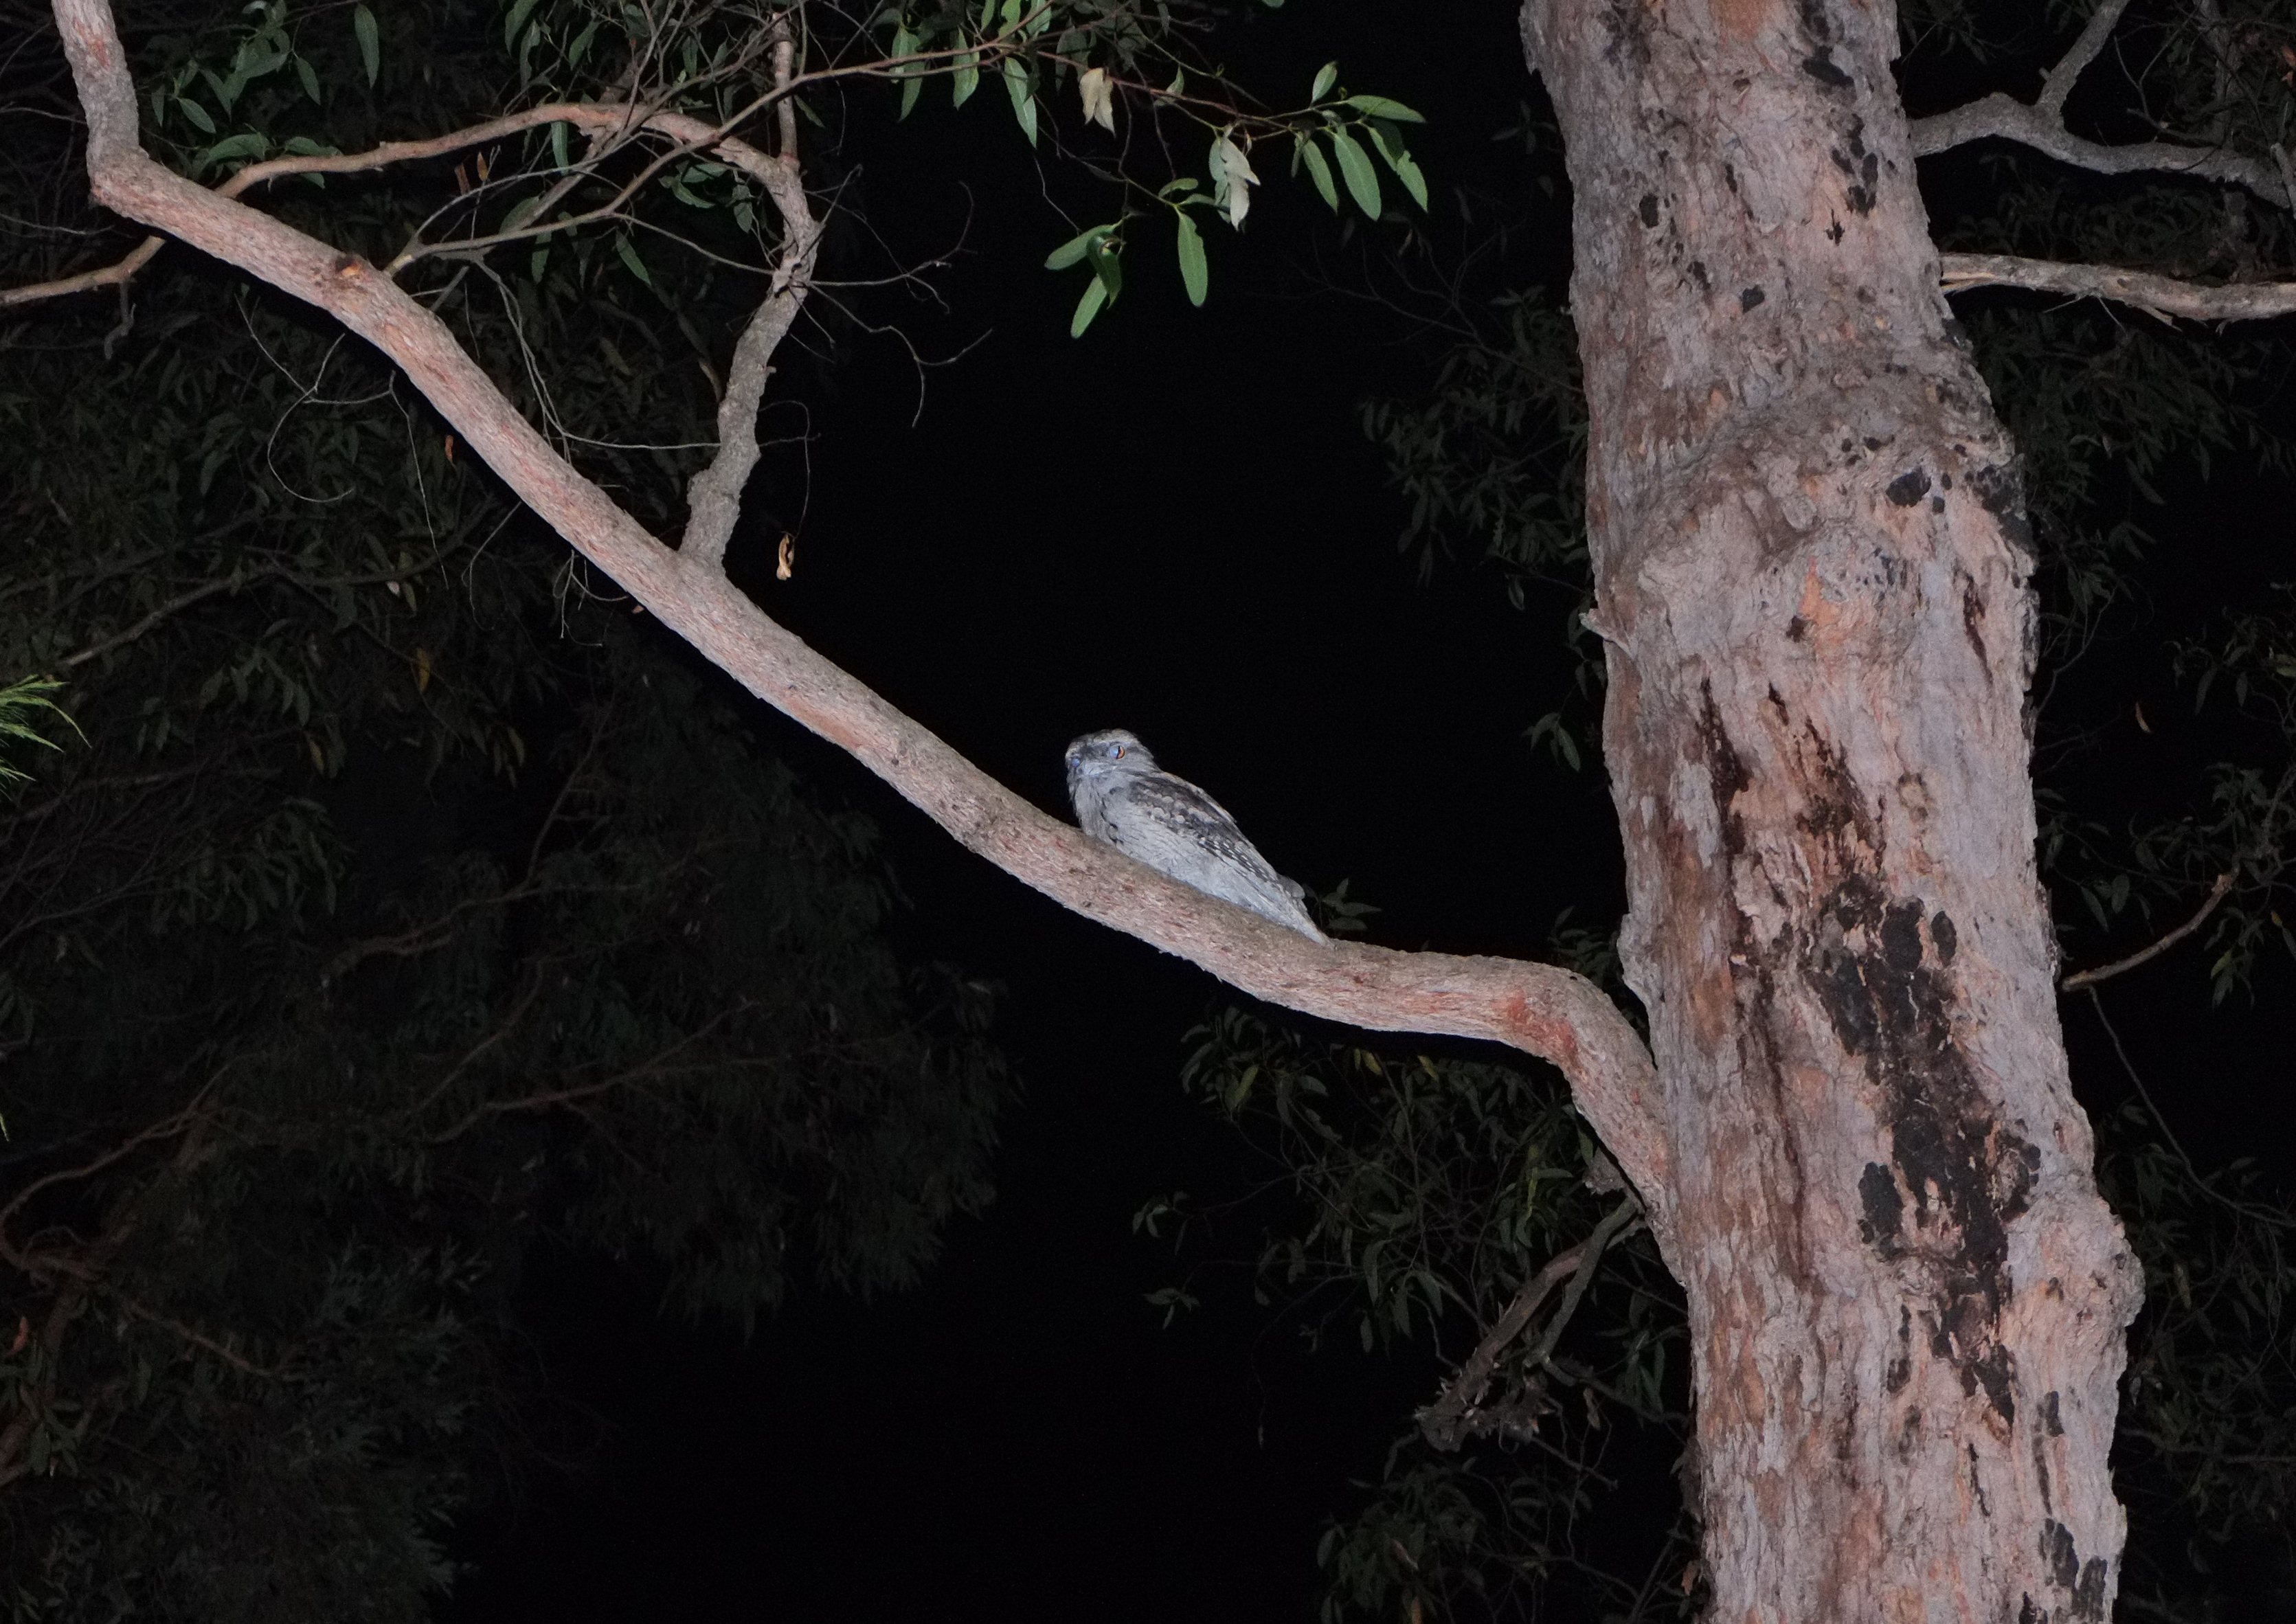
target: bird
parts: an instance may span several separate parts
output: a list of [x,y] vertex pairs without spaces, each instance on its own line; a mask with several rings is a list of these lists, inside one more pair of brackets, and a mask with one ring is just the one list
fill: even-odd
[[1067,785],[1078,824],[1086,834],[1204,893],[1236,904],[1321,943],[1329,941],[1306,912],[1304,888],[1277,873],[1241,831],[1232,815],[1199,786],[1159,768],[1153,757],[1136,735],[1123,729],[1090,733],[1071,742],[1066,751]]

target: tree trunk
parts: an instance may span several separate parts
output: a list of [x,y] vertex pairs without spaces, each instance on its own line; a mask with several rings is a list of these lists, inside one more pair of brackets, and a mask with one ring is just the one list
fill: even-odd
[[2036,873],[2025,695],[2034,652],[2028,542],[2013,453],[1978,375],[1952,340],[1895,83],[1892,7],[1755,0],[1529,0],[1525,46],[1556,103],[1576,193],[1574,298],[1590,408],[1589,528],[1611,685],[1604,741],[1630,871],[1623,956],[1650,1018],[1675,1189],[1668,1259],[1689,1295],[1708,1578],[1721,1621],[2103,1619],[2112,1606],[2125,1526],[2107,1474],[2126,1326],[2140,1298],[2140,1274],[2095,1185],[2090,1128],[2070,1093],[2055,1006],[2054,941]]

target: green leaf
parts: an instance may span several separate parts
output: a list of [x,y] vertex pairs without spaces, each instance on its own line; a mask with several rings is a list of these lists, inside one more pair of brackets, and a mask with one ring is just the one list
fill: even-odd
[[1003,63],[1003,73],[1018,122],[1027,140],[1033,146],[1037,140],[1037,106],[1028,69],[1019,57],[1007,57]]
[[615,242],[617,254],[626,267],[642,282],[650,287],[652,283],[651,275],[627,234],[616,235]]
[[574,37],[567,48],[566,58],[569,67],[578,67],[586,55],[599,27],[599,20],[592,19]]
[[323,100],[321,86],[315,69],[308,60],[299,54],[293,60],[296,71],[302,88],[313,103],[321,103]]
[[915,106],[922,88],[922,79],[912,78],[904,87],[897,119],[906,119]]
[[1371,125],[1374,143],[1386,162],[1423,212],[1429,206],[1423,175],[1405,147],[1399,133],[1389,123],[1380,119]]
[[504,33],[504,46],[506,50],[514,47],[538,0],[514,0],[506,19]]
[[1328,132],[1348,191],[1364,214],[1375,220],[1381,213],[1380,189],[1371,160],[1359,144],[1345,129],[1334,128]]
[[1101,235],[1087,245],[1087,256],[1096,277],[1105,285],[1108,296],[1111,300],[1120,294],[1122,283],[1120,262],[1120,249],[1113,245],[1111,237]]
[[956,66],[952,77],[953,106],[961,108],[974,93],[979,82],[978,52],[967,51],[955,59]]
[[1338,65],[1335,61],[1325,64],[1316,75],[1310,94],[1311,102],[1321,101],[1337,81]]
[[1202,307],[1208,292],[1208,260],[1200,233],[1185,212],[1176,210],[1177,257],[1185,287],[1192,306]]
[[379,29],[373,11],[362,1],[354,9],[354,29],[366,81],[371,87],[376,83],[379,75],[380,57]]
[[177,104],[188,121],[203,133],[213,135],[217,127],[212,119],[199,103],[187,97],[179,97]]
[[1096,277],[1087,283],[1072,318],[1070,330],[1072,339],[1080,337],[1088,327],[1107,300],[1108,295],[1105,283]]
[[1024,0],[1004,0],[1001,22],[999,29],[1000,34],[1010,33],[1018,28],[1024,10]]
[[1340,202],[1331,169],[1320,149],[1312,137],[1303,133],[1299,138],[1300,151],[1318,193],[1335,213],[1339,211]]
[[570,127],[562,120],[550,126],[550,138],[553,159],[556,167],[562,170],[570,168]]
[[1053,250],[1045,262],[1046,268],[1052,270],[1064,269],[1081,262],[1091,250],[1095,239],[1104,239],[1116,230],[1116,222],[1091,227]]
[[1410,108],[1390,99],[1373,94],[1356,94],[1345,98],[1345,105],[1356,108],[1373,117],[1408,123],[1426,123],[1425,118]]

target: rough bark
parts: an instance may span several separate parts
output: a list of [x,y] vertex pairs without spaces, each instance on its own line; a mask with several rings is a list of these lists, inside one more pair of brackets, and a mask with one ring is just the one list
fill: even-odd
[[1528,0],[1523,39],[1559,112],[1575,194],[1574,298],[1591,415],[1589,524],[1611,685],[1604,742],[1630,869],[1624,959],[1650,1013],[1676,1210],[1664,1249],[1689,1298],[1708,1571],[1717,1620],[1808,1624],[1826,1620],[2103,1619],[2112,1606],[2124,1528],[2105,1464],[2138,1272],[2095,1185],[2090,1128],[2070,1092],[2055,1002],[2054,944],[2035,870],[2026,702],[2035,625],[2015,459],[1979,378],[1950,340],[1907,127],[1892,81],[1893,9],[1835,0]]

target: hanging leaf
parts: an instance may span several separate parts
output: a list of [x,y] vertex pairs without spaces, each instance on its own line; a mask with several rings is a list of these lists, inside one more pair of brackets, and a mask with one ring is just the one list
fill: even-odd
[[1028,69],[1019,57],[1007,57],[1003,63],[1003,73],[1017,120],[1026,138],[1033,147],[1037,140],[1037,104]]
[[1375,220],[1381,213],[1381,193],[1371,160],[1359,144],[1345,129],[1334,128],[1328,132],[1348,191],[1364,214]]
[[301,86],[308,98],[315,103],[322,103],[323,99],[321,86],[316,70],[311,63],[300,55],[294,57],[294,66]]
[[1087,257],[1096,277],[1104,286],[1108,298],[1112,300],[1120,294],[1122,283],[1119,247],[1111,235],[1100,235],[1087,244]]
[[217,127],[212,119],[200,104],[187,97],[179,97],[178,105],[187,120],[204,134],[215,134]]
[[1200,233],[1185,209],[1176,210],[1177,257],[1185,287],[1192,306],[1202,307],[1208,292],[1208,260]]
[[1336,81],[1339,64],[1334,61],[1324,65],[1316,75],[1310,94],[1310,102],[1319,102],[1331,90]]
[[1335,214],[1340,209],[1339,198],[1330,168],[1320,149],[1311,136],[1302,134],[1299,138],[1300,152],[1317,191]]
[[978,67],[979,53],[968,50],[955,58],[956,67],[952,76],[953,106],[961,108],[977,89],[980,76]]
[[505,50],[515,46],[529,18],[535,9],[537,0],[515,0],[506,18],[504,35]]
[[1078,87],[1086,121],[1101,125],[1111,133],[1115,132],[1114,104],[1111,85],[1104,70],[1095,67],[1086,70],[1078,78]]
[[379,75],[380,57],[379,29],[373,12],[362,2],[354,10],[354,29],[366,81],[371,87],[376,83]]
[[1072,339],[1080,337],[1095,318],[1107,300],[1108,295],[1105,284],[1096,277],[1087,283],[1072,318],[1070,330]]
[[1400,135],[1392,125],[1382,120],[1374,120],[1371,126],[1374,144],[1383,159],[1423,212],[1428,207],[1426,186],[1423,174],[1404,146]]
[[627,268],[643,283],[651,287],[652,283],[651,275],[627,234],[616,235],[615,242],[616,253]]

